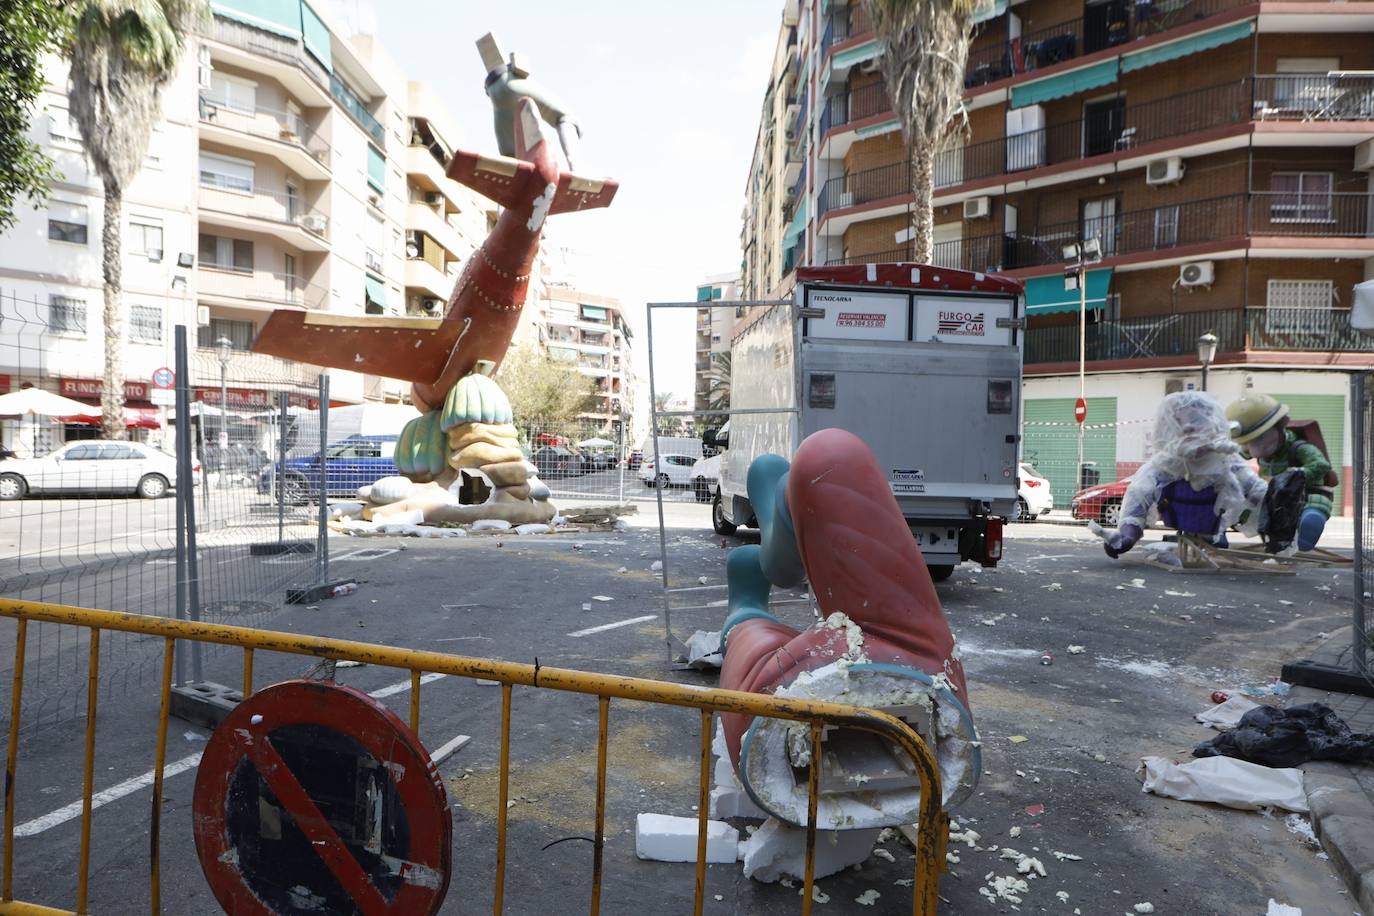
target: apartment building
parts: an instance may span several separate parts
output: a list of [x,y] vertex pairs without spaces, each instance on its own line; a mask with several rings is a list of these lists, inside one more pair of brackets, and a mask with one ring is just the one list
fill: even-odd
[[546,283],[540,290],[537,309],[525,308],[535,316],[537,338],[551,359],[573,365],[581,374],[594,378],[594,408],[581,415],[583,420],[596,424],[607,437],[613,439],[622,432],[628,437],[631,431],[625,425],[635,410],[636,387],[632,354],[634,333],[618,299]]
[[[163,119],[155,128],[146,164],[124,199],[123,272],[128,320],[125,355],[131,425],[153,431],[162,417],[145,398],[152,371],[172,364],[172,327],[184,323],[190,330],[195,398],[219,406],[221,357],[226,378],[224,407],[234,414],[272,408],[272,390],[287,386],[309,389],[326,370],[334,403],[404,399],[408,384],[250,353],[253,340],[272,310],[285,306],[343,314],[434,314],[447,300],[457,273],[485,236],[496,205],[443,175],[458,128],[431,88],[407,79],[370,35],[342,36],[323,5],[297,0],[220,0],[163,97]],[[58,391],[98,405],[103,357],[101,238],[102,193],[68,113],[66,66],[54,57],[47,69],[47,89],[30,131],[63,172],[45,209],[24,213],[0,246],[0,318],[21,318],[0,324],[0,388],[56,379]]]
[[[736,314],[735,309],[726,307],[712,307],[703,305],[695,311],[694,409],[699,412],[728,407],[730,376],[730,349]],[[739,300],[739,273],[727,273],[709,277],[696,287],[696,301],[703,303]]]
[[[1202,385],[1198,338],[1210,332],[1218,341],[1207,387],[1224,402],[1251,388],[1280,396],[1299,415],[1320,420],[1334,463],[1348,469],[1347,371],[1371,363],[1374,340],[1349,329],[1350,289],[1373,274],[1374,20],[1361,4],[1256,0],[1109,1],[1001,0],[983,4],[966,71],[964,97],[970,136],[935,160],[935,264],[1006,273],[1026,281],[1028,325],[1025,335],[1025,457],[1049,472],[1061,502],[1076,490],[1076,435],[1071,408],[1078,392],[1080,294],[1065,289],[1065,245],[1095,239],[1103,257],[1086,270],[1086,454],[1104,481],[1128,474],[1146,457],[1148,419],[1165,393]],[[796,20],[801,105],[817,100],[800,130],[808,179],[782,205],[793,208],[799,228],[759,262],[834,264],[909,260],[909,162],[877,65],[882,51],[860,2],[817,4],[806,0]],[[758,283],[746,295],[766,293]]]

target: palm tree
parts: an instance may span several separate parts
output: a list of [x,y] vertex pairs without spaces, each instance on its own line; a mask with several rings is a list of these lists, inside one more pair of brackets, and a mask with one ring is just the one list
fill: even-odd
[[921,264],[933,261],[933,167],[936,154],[966,126],[962,101],[965,66],[977,0],[865,0],[877,36],[886,46],[880,62],[885,83],[909,151],[911,184],[914,201],[911,214],[913,259]]
[[[730,409],[731,369],[732,358],[729,352],[711,353],[710,360],[710,367],[704,374],[707,384],[706,402],[708,410],[717,411]],[[723,421],[719,418],[711,418],[710,422],[714,422],[717,426]]]
[[121,271],[121,211],[124,192],[143,166],[153,125],[160,116],[161,91],[175,75],[188,33],[209,12],[205,0],[79,0],[74,8],[75,26],[65,52],[70,64],[70,111],[80,131],[88,157],[103,183],[102,269],[104,284],[104,368],[101,404],[103,435],[118,440],[127,436],[124,418],[124,375],[122,357],[124,318]]

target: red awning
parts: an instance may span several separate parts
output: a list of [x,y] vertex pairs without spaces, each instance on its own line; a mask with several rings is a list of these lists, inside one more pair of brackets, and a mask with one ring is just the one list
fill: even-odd
[[[125,412],[126,426],[131,429],[160,429],[161,425],[157,408],[149,407],[126,407]],[[99,413],[69,416],[57,418],[62,422],[69,424],[95,426],[101,425],[101,417]]]

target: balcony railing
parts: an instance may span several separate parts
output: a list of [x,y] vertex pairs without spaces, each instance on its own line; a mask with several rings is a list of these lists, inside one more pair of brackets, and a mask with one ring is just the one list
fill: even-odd
[[202,172],[199,179],[200,187],[212,193],[201,197],[200,207],[204,210],[268,220],[298,226],[323,240],[328,240],[328,217],[318,209],[307,208],[299,196],[254,187],[250,194],[225,176]]
[[339,105],[369,136],[379,149],[385,149],[385,132],[382,126],[357,97],[336,75],[331,73],[328,84],[331,95]]
[[328,167],[330,147],[298,114],[261,107],[248,111],[235,107],[226,99],[219,98],[203,92],[199,98],[199,116],[202,121],[251,135],[296,145],[321,164]]
[[856,0],[847,7],[833,9],[826,18],[821,43],[821,54],[825,55],[834,44],[872,31],[872,23],[865,7]]
[[903,161],[835,177],[827,181],[822,188],[818,201],[818,216],[832,209],[856,206],[878,200],[910,193],[910,162]]
[[219,264],[212,262],[200,262],[199,267],[200,272],[199,289],[201,293],[251,301],[297,305],[309,309],[318,309],[324,307],[328,291],[325,287],[307,282],[298,275],[239,268],[229,264]]
[[[936,243],[932,248],[934,265],[973,271],[1005,271],[1063,264],[1062,246],[1081,237],[1098,237],[1105,258],[1255,236],[1347,238],[1374,238],[1374,195],[1367,193],[1252,192],[1145,209],[1076,221],[1048,224],[1014,234],[996,233]],[[910,246],[876,253],[852,255],[829,263],[879,263],[913,260]]]
[[[1188,312],[1128,319],[1109,319],[1086,326],[1085,357],[1088,361],[1145,359],[1176,357],[1196,358],[1197,338],[1208,331],[1218,336],[1218,353],[1249,350],[1356,353],[1374,352],[1374,337],[1351,329],[1349,309],[1269,308],[1254,308]],[[1079,359],[1079,330],[1076,323],[1044,327],[1030,326],[1025,337],[1025,364],[1069,363]]]
[[305,51],[301,41],[288,38],[216,16],[207,25],[207,37],[221,43],[297,66],[324,90],[330,85],[330,74],[312,57]]
[[1254,119],[1259,120],[1332,121],[1374,120],[1374,76],[1356,74],[1284,74],[1257,76],[1254,81]]
[[824,136],[830,129],[890,111],[891,107],[885,84],[879,81],[829,98],[823,111],[820,124],[820,135]]
[[1254,0],[1187,0],[1180,2],[1157,1],[1150,3],[1127,3],[1112,6],[1120,13],[1095,18],[1090,24],[1081,17],[1023,34],[1019,39],[997,43],[970,51],[966,65],[965,86],[971,88],[1119,46],[1208,18],[1222,12],[1249,4]]

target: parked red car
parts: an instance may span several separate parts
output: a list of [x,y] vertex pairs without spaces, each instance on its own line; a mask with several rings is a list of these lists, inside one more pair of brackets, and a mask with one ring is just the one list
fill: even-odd
[[1071,501],[1071,512],[1074,519],[1097,521],[1105,527],[1115,528],[1119,525],[1122,501],[1132,479],[1128,477],[1114,482],[1092,486],[1084,489],[1075,494]]

